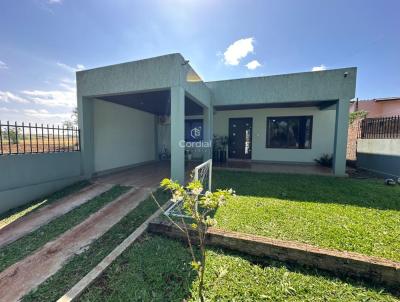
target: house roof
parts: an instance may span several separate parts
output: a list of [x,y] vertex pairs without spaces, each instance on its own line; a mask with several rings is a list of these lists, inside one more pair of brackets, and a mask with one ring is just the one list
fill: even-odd
[[[359,102],[367,102],[365,101],[373,102],[377,102],[394,101],[400,101],[400,97],[388,97],[384,98],[377,98],[371,99],[359,100]],[[349,102],[353,103],[356,102],[356,99],[353,99]]]

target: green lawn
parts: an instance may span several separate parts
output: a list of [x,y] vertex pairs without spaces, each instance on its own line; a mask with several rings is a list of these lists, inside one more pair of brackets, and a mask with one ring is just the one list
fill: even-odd
[[[206,275],[206,291],[207,301],[347,301],[399,301],[394,297],[380,290],[366,287],[360,283],[345,282],[322,274],[316,271],[312,272],[284,266],[279,263],[229,253],[225,251],[209,249],[208,254],[208,265]],[[91,285],[81,297],[79,301],[196,301],[196,289],[198,285],[195,272],[190,267],[190,255],[188,249],[180,242],[156,236],[145,236],[141,241],[136,243],[123,253],[102,276]]]
[[[89,246],[87,250],[80,254],[75,256],[56,273],[39,286],[37,289],[31,292],[23,298],[23,301],[55,301],[64,294],[90,271],[94,267],[101,261],[126,238],[134,231],[150,216],[159,208],[150,196],[149,198],[142,202],[102,236]],[[160,204],[164,204],[169,198],[169,194],[160,190],[154,194]]]
[[29,234],[0,249],[0,272],[14,263],[24,258],[48,242],[54,239],[58,236],[67,231],[87,218],[91,214],[97,211],[108,203],[112,201],[130,188],[127,187],[115,186],[109,190],[65,214],[57,218]]
[[333,249],[362,253],[368,255],[378,256],[400,261],[400,186],[391,187],[384,185],[383,181],[299,175],[248,173],[244,172],[216,171],[214,175],[213,184],[215,188],[232,188],[236,190],[238,197],[223,207],[219,208],[215,215],[219,228],[271,237],[280,239],[293,240]]
[[28,214],[46,205],[53,203],[61,198],[78,191],[83,188],[90,184],[88,181],[82,181],[74,184],[56,192],[48,196],[31,202],[22,206],[15,208],[0,215],[0,229],[11,223],[19,218]]

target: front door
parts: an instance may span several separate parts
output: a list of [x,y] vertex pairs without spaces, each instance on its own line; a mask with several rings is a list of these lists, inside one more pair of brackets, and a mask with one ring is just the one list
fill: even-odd
[[229,151],[228,149],[229,158],[236,159],[251,159],[252,137],[252,118],[230,118],[229,121]]

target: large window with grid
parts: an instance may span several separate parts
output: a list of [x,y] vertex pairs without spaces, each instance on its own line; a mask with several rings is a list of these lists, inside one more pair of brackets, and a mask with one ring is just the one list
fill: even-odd
[[313,116],[285,116],[283,117],[267,117],[267,123],[266,148],[275,148],[298,149],[311,149],[312,139],[312,130]]

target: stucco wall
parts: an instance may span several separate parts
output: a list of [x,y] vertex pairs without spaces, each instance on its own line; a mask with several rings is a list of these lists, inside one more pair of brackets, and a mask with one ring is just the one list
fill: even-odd
[[[329,70],[318,72],[308,72],[262,77],[210,82],[205,83],[211,89],[213,96],[213,105],[255,104],[264,103],[283,103],[301,101],[313,101],[342,100],[347,102],[354,97],[355,92],[356,68],[345,68],[341,69]],[[343,76],[347,73],[346,77]]]
[[362,168],[368,170],[387,176],[391,176],[400,177],[400,139],[359,139],[357,142],[357,165]]
[[[223,135],[228,136],[229,132],[229,118],[248,117],[253,118],[252,156],[252,160],[284,162],[292,162],[313,163],[315,158],[320,157],[323,153],[332,154],[333,152],[335,117],[335,110],[320,110],[314,107],[306,107],[304,108],[281,108],[259,109],[245,110],[217,111],[214,115],[214,135]],[[266,118],[274,116],[292,116],[313,115],[312,149],[276,149],[266,148]]]
[[94,155],[94,172],[99,172],[149,161],[155,160],[155,122],[154,115],[128,107],[96,99],[93,102]]
[[0,173],[0,213],[34,200],[44,196],[61,188],[79,180],[80,178],[80,164],[81,156],[80,152],[67,152],[63,153],[37,154],[28,154],[0,156],[0,165],[2,173]]

